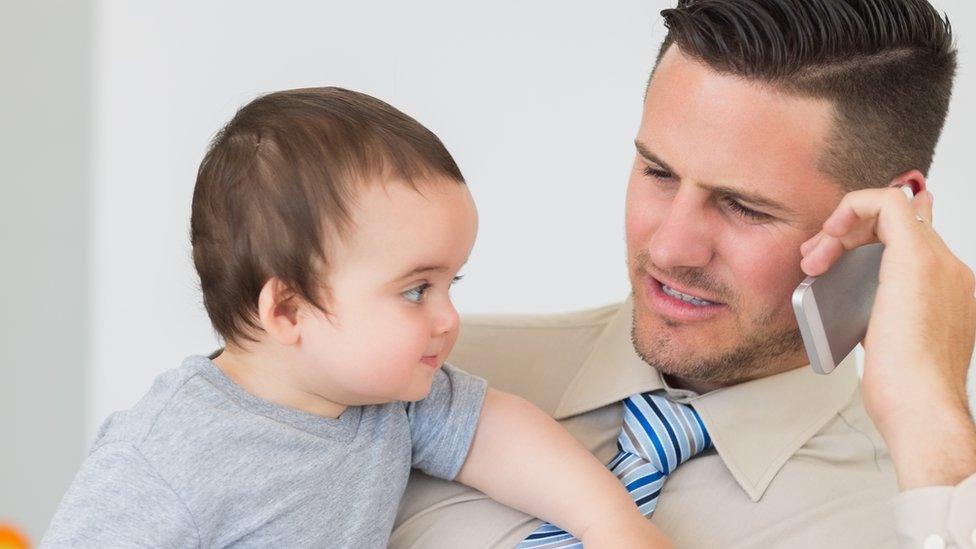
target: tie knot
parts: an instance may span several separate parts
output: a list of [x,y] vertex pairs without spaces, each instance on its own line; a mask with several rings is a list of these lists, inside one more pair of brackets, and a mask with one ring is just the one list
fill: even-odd
[[643,457],[664,475],[670,474],[677,466],[712,446],[712,442],[698,413],[689,405],[676,403],[662,396],[645,393],[634,395],[624,400],[624,424],[617,442],[621,450]]

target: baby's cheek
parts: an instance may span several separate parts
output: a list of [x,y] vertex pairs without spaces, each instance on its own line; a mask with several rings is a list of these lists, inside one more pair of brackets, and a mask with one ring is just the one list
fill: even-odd
[[442,353],[445,360],[450,353],[453,349],[456,343],[459,336],[459,331],[460,330],[456,329],[447,335],[445,342],[444,349]]
[[[413,365],[420,360],[426,351],[429,340],[429,331],[425,324],[407,315],[387,324],[373,344],[374,352],[383,352],[389,364]],[[375,349],[377,345],[380,349]]]

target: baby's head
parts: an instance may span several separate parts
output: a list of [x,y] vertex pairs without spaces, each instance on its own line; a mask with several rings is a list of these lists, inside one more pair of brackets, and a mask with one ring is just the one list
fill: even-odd
[[364,94],[337,88],[311,88],[270,93],[244,106],[216,136],[199,169],[192,205],[191,240],[205,305],[213,325],[231,352],[270,359],[284,382],[311,394],[345,406],[424,398],[436,369],[440,367],[456,341],[459,319],[447,292],[472,249],[477,229],[476,209],[457,165],[438,138],[418,122],[385,103]]

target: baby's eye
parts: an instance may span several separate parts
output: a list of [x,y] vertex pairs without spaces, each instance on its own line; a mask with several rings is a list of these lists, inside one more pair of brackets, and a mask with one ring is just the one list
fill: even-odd
[[430,284],[425,282],[421,284],[402,293],[402,294],[406,299],[415,303],[419,303],[423,301],[423,298],[426,292],[430,288]]

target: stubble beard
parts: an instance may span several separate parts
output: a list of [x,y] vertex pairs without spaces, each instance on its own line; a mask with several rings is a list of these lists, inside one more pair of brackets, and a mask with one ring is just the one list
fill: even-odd
[[[731,349],[711,353],[708,348],[694,349],[681,348],[672,338],[670,331],[681,328],[680,324],[665,318],[660,319],[666,328],[650,333],[638,326],[638,309],[641,305],[635,294],[631,336],[635,351],[644,362],[666,375],[713,385],[729,385],[766,376],[793,368],[796,354],[804,358],[802,338],[795,322],[785,326],[773,311],[763,311],[750,320],[738,318],[734,332],[728,336],[738,340]],[[707,274],[696,269],[672,270],[669,274],[695,288],[713,288],[721,295],[728,297],[729,305],[738,310],[738,302],[730,289],[712,280]],[[647,253],[638,255],[636,263],[638,273],[644,272],[650,263]]]
[[[702,383],[728,385],[763,377],[789,369],[793,366],[785,360],[803,349],[801,336],[796,328],[788,329],[768,327],[757,328],[747,334],[740,334],[740,342],[732,348],[718,353],[688,353],[686,349],[680,349],[667,332],[662,330],[643,338],[639,327],[635,310],[632,325],[631,338],[635,351],[643,361],[663,374]],[[666,324],[674,325],[665,320]]]

